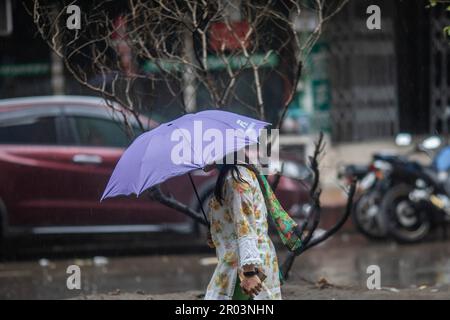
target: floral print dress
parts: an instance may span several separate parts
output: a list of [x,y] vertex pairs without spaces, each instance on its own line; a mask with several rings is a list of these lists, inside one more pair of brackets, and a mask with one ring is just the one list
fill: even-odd
[[257,300],[270,299],[281,299],[278,263],[276,253],[272,242],[268,235],[267,209],[257,178],[253,172],[245,167],[238,166],[241,176],[247,183],[236,181],[229,172],[225,178],[224,189],[224,200],[222,206],[213,196],[209,203],[209,220],[211,224],[211,236],[216,249],[218,264],[207,288],[205,299],[228,300],[232,298],[238,275],[238,268],[242,268],[244,265],[253,264],[261,268],[267,277],[263,283],[263,288],[259,294],[253,298]]

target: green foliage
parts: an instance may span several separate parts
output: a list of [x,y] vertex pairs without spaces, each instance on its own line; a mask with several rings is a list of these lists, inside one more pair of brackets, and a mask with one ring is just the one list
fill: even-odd
[[450,37],[450,26],[445,26],[443,30],[445,35],[449,37]]
[[[429,0],[429,5],[427,5],[427,8],[432,8],[437,6],[438,4],[447,5],[446,10],[446,11],[450,11],[450,0]],[[445,26],[443,29],[444,36],[449,37],[450,37],[450,24],[449,26]]]

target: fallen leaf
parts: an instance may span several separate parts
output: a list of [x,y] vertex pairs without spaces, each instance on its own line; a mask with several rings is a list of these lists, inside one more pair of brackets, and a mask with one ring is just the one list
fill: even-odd
[[328,282],[328,281],[325,277],[321,277],[317,283],[316,284],[317,287],[322,290],[323,289],[331,287],[335,286],[334,285]]

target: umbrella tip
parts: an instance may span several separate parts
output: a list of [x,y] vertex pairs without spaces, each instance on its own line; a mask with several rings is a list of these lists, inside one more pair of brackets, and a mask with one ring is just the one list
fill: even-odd
[[107,194],[103,194],[101,198],[100,197],[100,202],[101,202],[109,196]]

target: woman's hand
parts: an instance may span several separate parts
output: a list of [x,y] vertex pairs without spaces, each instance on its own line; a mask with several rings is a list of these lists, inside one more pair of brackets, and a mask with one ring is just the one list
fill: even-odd
[[249,295],[249,296],[253,297],[259,294],[262,288],[262,283],[257,275],[254,275],[250,277],[245,277],[241,282],[241,287],[245,294]]

